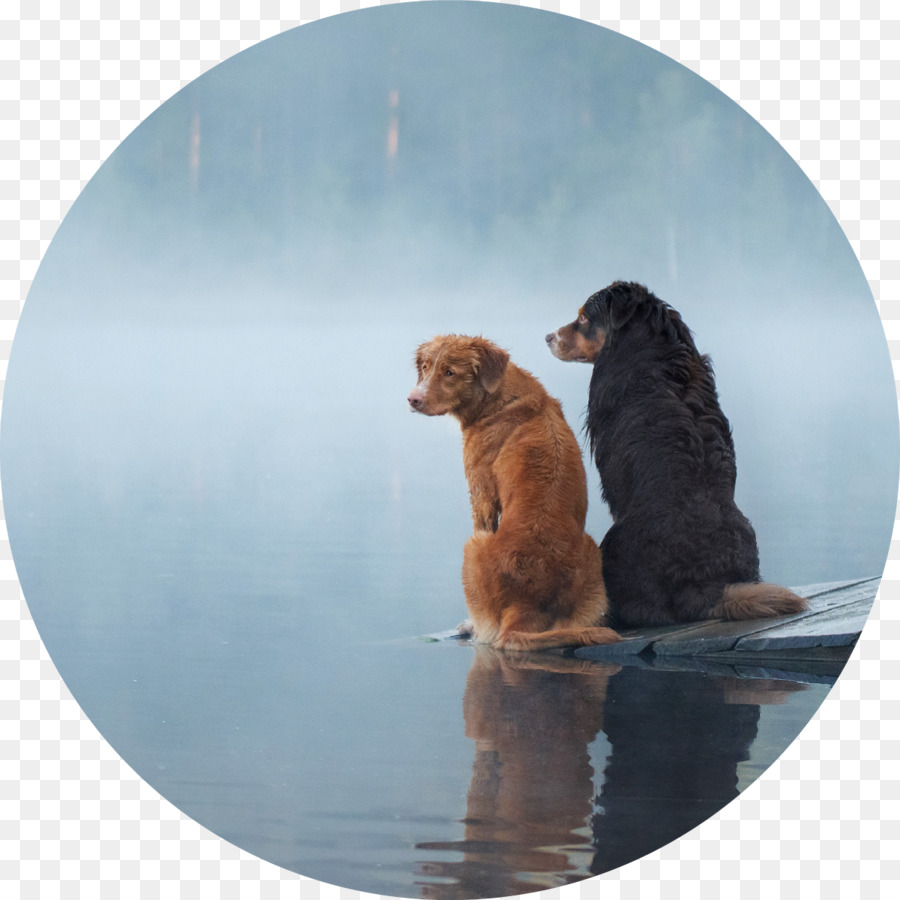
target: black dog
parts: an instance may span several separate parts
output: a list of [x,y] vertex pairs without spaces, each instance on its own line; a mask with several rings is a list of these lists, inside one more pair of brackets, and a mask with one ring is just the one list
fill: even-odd
[[546,336],[551,352],[560,359],[592,362],[587,428],[604,495],[615,522],[601,543],[605,581],[611,609],[619,626],[657,625],[714,618],[745,619],[793,614],[807,608],[804,600],[785,588],[760,582],[757,540],[752,526],[734,503],[736,464],[730,425],[719,405],[710,359],[698,353],[690,331],[678,313],[639,284],[616,282],[588,298],[574,322]]

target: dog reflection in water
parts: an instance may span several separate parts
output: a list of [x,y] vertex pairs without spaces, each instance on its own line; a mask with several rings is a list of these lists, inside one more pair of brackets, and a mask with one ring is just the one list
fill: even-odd
[[423,896],[449,900],[517,894],[556,886],[589,877],[593,850],[587,823],[593,810],[594,783],[589,746],[602,727],[607,681],[620,667],[552,656],[508,654],[480,644],[476,649],[463,700],[466,736],[474,741],[475,752],[462,841],[417,844],[417,849],[463,852],[462,861],[422,863],[419,873],[432,883],[419,885]]
[[[747,771],[741,771],[757,738],[761,707],[785,703],[808,686],[788,681],[612,664],[539,654],[512,654],[477,645],[463,700],[466,736],[474,742],[475,752],[461,840],[415,844],[429,859],[419,863],[419,890],[428,900],[466,900],[513,895],[555,887],[619,868],[679,838],[734,800],[767,751],[765,745]],[[602,730],[609,744],[602,771],[593,771],[590,745]]]

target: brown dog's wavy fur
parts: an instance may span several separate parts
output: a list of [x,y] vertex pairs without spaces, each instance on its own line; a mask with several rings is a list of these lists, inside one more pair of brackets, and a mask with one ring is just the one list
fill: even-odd
[[476,641],[511,650],[538,650],[552,647],[611,643],[620,639],[606,624],[607,605],[600,550],[584,529],[587,506],[586,480],[580,449],[557,400],[550,397],[534,376],[510,362],[507,352],[483,338],[445,334],[417,348],[418,384],[408,398],[412,410],[428,415],[452,415],[460,422],[463,436],[463,460],[470,493],[474,533],[465,545],[462,579],[472,623],[466,623]]

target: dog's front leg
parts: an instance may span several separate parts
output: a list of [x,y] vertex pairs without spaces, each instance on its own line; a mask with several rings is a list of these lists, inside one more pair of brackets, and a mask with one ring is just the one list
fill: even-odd
[[499,526],[501,509],[499,499],[493,491],[478,490],[474,487],[470,492],[474,530],[496,532]]

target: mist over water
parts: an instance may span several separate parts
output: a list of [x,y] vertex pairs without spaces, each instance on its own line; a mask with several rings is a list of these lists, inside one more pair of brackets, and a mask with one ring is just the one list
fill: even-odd
[[[543,335],[572,319],[587,296],[617,278],[640,281],[680,311],[716,368],[720,399],[733,428],[738,460],[737,501],[757,529],[764,578],[794,586],[882,573],[897,499],[897,411],[891,363],[875,304],[851,247],[813,185],[762,128],[717,90],[665,57],[610,31],[517,6],[435,3],[390,6],[326,19],[281,35],[227,61],[185,88],[136,130],[97,173],[60,227],[29,293],[12,352],[0,433],[4,504],[19,578],[44,642],[85,712],[135,769],[189,814],[240,845],[308,875],[376,891],[415,893],[410,852],[385,821],[425,842],[457,839],[473,754],[459,712],[470,655],[460,648],[402,642],[456,625],[465,613],[459,566],[471,524],[457,423],[408,413],[415,346],[441,332],[481,334],[502,345],[558,398],[575,433],[582,435],[591,369],[552,358]],[[588,453],[589,530],[598,542],[611,524]],[[790,726],[768,726],[764,709],[760,726],[769,747],[791,739]],[[794,697],[796,730],[817,706]],[[603,747],[593,749],[600,783]]]
[[[564,304],[518,294],[514,317],[495,296],[468,294],[440,310],[424,309],[411,298],[384,298],[293,311],[285,325],[272,313],[253,324],[104,321],[63,330],[51,324],[31,343],[26,322],[15,353],[4,424],[18,440],[6,440],[4,470],[7,508],[18,528],[19,504],[58,507],[80,484],[87,496],[112,494],[128,505],[143,494],[152,509],[173,493],[194,492],[208,514],[231,520],[251,548],[260,525],[276,511],[330,544],[403,549],[436,575],[457,608],[462,608],[457,559],[471,526],[457,423],[411,416],[405,399],[416,378],[411,358],[418,343],[444,331],[484,334],[509,349],[515,361],[535,373],[562,403],[569,422],[582,440],[590,489],[589,530],[599,541],[610,522],[583,432],[590,369],[557,361],[547,351],[542,334],[567,320]],[[738,501],[757,529],[765,578],[793,585],[878,574],[883,566],[893,513],[894,444],[896,428],[878,323],[836,309],[815,315],[788,307],[777,316],[757,317],[746,304],[726,316],[680,304],[701,348],[713,355],[721,401],[734,430],[738,459]],[[344,524],[364,510],[373,543]],[[444,626],[439,614],[430,630]]]

